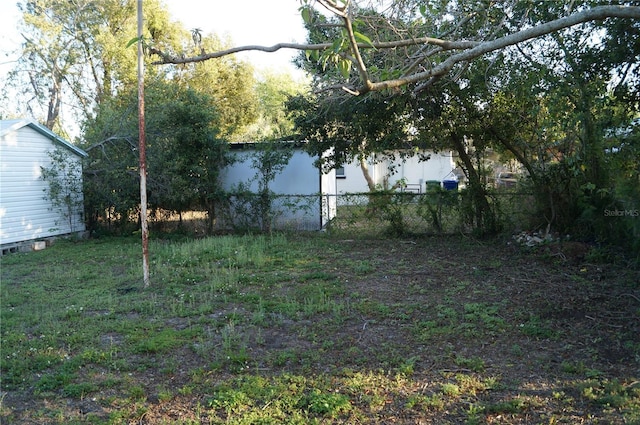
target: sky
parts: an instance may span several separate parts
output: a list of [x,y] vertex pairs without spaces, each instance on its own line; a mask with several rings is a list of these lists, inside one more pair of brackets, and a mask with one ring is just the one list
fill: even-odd
[[19,35],[15,29],[19,15],[19,11],[14,0],[0,0],[0,83],[4,80],[5,74],[11,69],[13,60],[15,60],[15,55],[8,54],[16,49],[20,44],[20,39]]
[[[187,29],[200,28],[205,35],[212,32],[222,36],[230,36],[234,46],[249,45],[260,45],[269,46],[283,42],[293,42],[304,43],[306,36],[299,10],[300,0],[164,0],[172,16],[183,23]],[[241,57],[251,62],[258,67],[271,67],[277,70],[281,68],[291,70],[295,69],[290,63],[292,59],[298,52],[291,50],[281,50],[274,53],[257,52],[243,53]]]
[[[282,42],[305,42],[306,35],[298,9],[300,5],[300,0],[163,0],[174,21],[181,21],[187,29],[199,28],[203,34],[215,33],[222,37],[229,36],[234,46],[253,44],[268,46]],[[11,53],[19,47],[21,39],[15,28],[19,18],[19,11],[16,5],[18,0],[0,0],[0,85],[13,65],[17,55]],[[251,62],[258,69],[267,67],[279,71],[288,71],[295,75],[299,73],[290,62],[297,52],[292,50],[282,50],[274,53],[254,52],[239,54],[242,59]]]

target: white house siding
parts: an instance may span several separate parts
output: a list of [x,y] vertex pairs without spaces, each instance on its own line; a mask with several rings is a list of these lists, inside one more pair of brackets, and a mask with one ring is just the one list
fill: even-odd
[[[368,186],[363,174],[359,161],[355,160],[343,165],[344,175],[337,177],[337,193],[341,194],[350,193],[364,193],[369,192]],[[377,162],[377,163],[370,159],[367,163],[370,175],[375,183],[382,186],[384,177],[388,174],[387,165],[388,167],[387,161]]]
[[[32,240],[85,231],[81,209],[74,214],[72,224],[63,212],[53,207],[46,198],[47,183],[41,179],[41,167],[48,167],[52,164],[48,153],[58,146],[66,147],[65,142],[61,141],[47,129],[29,121],[10,120],[12,121],[0,121],[0,245],[4,246]],[[70,149],[72,161],[80,161],[82,157]]]
[[[404,179],[409,188],[424,192],[428,181],[436,181],[440,182],[451,179],[455,180],[454,172],[455,164],[450,151],[442,153],[430,153],[430,159],[426,161],[421,161],[418,155],[405,158],[398,158],[393,162],[386,160],[378,162],[369,161],[369,170],[372,178],[376,184],[382,186],[386,178],[390,187],[400,179]],[[369,191],[358,160],[344,165],[344,177],[337,178],[337,193],[364,193]],[[396,172],[390,173],[391,168]]]
[[[274,202],[275,208],[280,211],[276,220],[276,226],[309,230],[320,230],[335,214],[335,184],[335,173],[333,169],[329,174],[321,175],[320,171],[314,164],[315,158],[301,150],[295,150],[286,167],[275,178],[269,185],[270,190],[277,195],[298,195],[299,200],[309,207],[296,211]],[[241,183],[247,185],[249,190],[254,193],[258,192],[257,170],[252,167],[252,158],[257,152],[250,148],[234,151],[237,161],[225,169],[221,175],[222,186],[227,190],[231,190]],[[287,198],[281,198],[283,203],[287,202]]]
[[447,180],[456,180],[457,178],[454,173],[455,163],[450,152],[432,153],[427,161],[420,161],[419,156],[412,156],[403,161],[397,161],[396,173],[389,177],[389,182],[391,186],[399,180],[404,178],[408,189],[419,188],[423,193],[426,188],[426,182],[431,181],[441,182]]

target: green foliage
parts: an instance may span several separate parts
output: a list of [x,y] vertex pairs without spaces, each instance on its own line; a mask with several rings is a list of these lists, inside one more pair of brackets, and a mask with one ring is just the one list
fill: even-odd
[[[274,204],[275,194],[270,188],[271,182],[285,169],[294,153],[292,144],[285,142],[263,142],[255,145],[255,151],[251,153],[251,166],[256,172],[255,176],[240,184],[231,190],[232,199],[229,198],[230,220],[236,226],[244,227],[245,230],[257,227],[261,231],[269,233],[272,229],[274,219],[278,214],[277,208]],[[254,192],[251,187],[257,185]]]
[[[550,35],[522,46],[518,52],[507,56],[509,69],[517,67],[520,71],[502,84],[512,95],[501,94],[493,98],[492,107],[506,125],[495,119],[490,131],[499,139],[502,152],[507,152],[521,163],[530,177],[524,190],[534,194],[537,208],[533,215],[538,221],[534,226],[545,227],[584,240],[617,245],[634,251],[638,234],[637,223],[627,217],[614,218],[606,212],[637,209],[638,193],[623,195],[628,187],[637,187],[638,177],[633,127],[628,126],[638,114],[637,77],[632,74],[638,63],[630,57],[638,53],[637,22],[612,21],[605,24],[592,23],[557,34]],[[531,8],[528,18],[533,25],[561,15],[566,12],[555,3],[539,3]],[[627,153],[627,163],[623,166],[617,153],[623,146]],[[590,42],[594,31],[601,31],[601,41],[594,43]],[[503,117],[516,117],[512,124]],[[624,53],[618,47],[618,43],[628,49]],[[539,55],[534,62],[531,55]]]
[[173,329],[166,329],[162,330],[142,330],[141,332],[131,335],[129,342],[133,347],[133,351],[136,353],[165,353],[172,349],[174,349],[183,345],[188,341],[190,332],[179,332]]
[[[640,406],[640,388],[637,382],[625,384],[616,380],[608,381],[610,380],[591,380],[580,385],[581,389],[581,396],[592,403],[614,409],[619,409],[629,414],[629,419],[640,419],[640,415],[638,415],[638,409]],[[636,414],[632,414],[635,410]]]
[[536,316],[532,316],[525,322],[519,325],[522,333],[530,337],[545,339],[553,339],[558,337],[558,333],[553,328],[548,321],[545,321]]
[[[54,416],[59,423],[139,422],[144,417],[171,422],[174,409],[183,409],[185,423],[344,423],[393,422],[401,414],[426,420],[456,422],[466,419],[489,423],[501,414],[511,422],[552,418],[570,423],[579,411],[602,422],[635,421],[640,418],[639,389],[636,378],[628,375],[629,363],[640,351],[637,332],[625,325],[638,306],[629,293],[637,274],[627,268],[606,268],[609,277],[592,286],[585,272],[517,255],[509,248],[463,237],[438,237],[425,240],[359,239],[275,235],[221,236],[188,240],[153,239],[151,248],[154,278],[159,284],[143,291],[137,288],[139,238],[103,238],[71,243],[62,241],[43,251],[1,257],[2,390],[9,393],[0,409],[2,423],[41,422]],[[553,305],[575,302],[590,315],[549,315],[539,307],[548,303],[549,288],[556,290]],[[548,335],[555,335],[549,353],[535,350]],[[30,401],[32,409],[17,409],[15,400]],[[615,347],[624,355],[617,359],[603,355]],[[549,355],[556,355],[563,361],[549,364]],[[78,407],[95,409],[86,415],[78,412]]]
[[[219,130],[219,119],[210,97],[161,81],[150,82],[147,88],[147,101],[146,120],[149,205],[152,209],[174,211],[180,213],[191,210],[207,211],[211,223],[215,216],[215,203],[220,190],[218,178],[221,169],[232,161],[227,154],[227,144],[217,137]],[[87,150],[90,155],[86,168],[86,185],[87,207],[90,212],[92,227],[98,222],[109,223],[115,219],[125,222],[135,214],[138,205],[137,148],[137,116],[125,113],[136,108],[136,91],[129,91],[103,105],[94,121],[87,127]],[[124,115],[123,119],[115,119]]]
[[71,375],[64,373],[59,373],[55,374],[48,374],[39,379],[36,385],[36,391],[39,393],[51,392],[66,386],[69,384],[73,377]]
[[386,233],[391,236],[401,236],[408,233],[407,226],[405,220],[405,214],[407,210],[406,206],[415,200],[413,195],[409,193],[398,192],[387,190],[379,190],[370,194],[369,201],[366,212],[366,216],[370,219],[380,218],[383,222],[387,224]]
[[79,383],[72,383],[65,386],[62,391],[64,396],[72,398],[81,399],[92,393],[99,391],[99,387],[97,385],[87,382],[83,382]]
[[277,140],[290,140],[294,135],[294,127],[292,119],[286,113],[286,103],[289,98],[303,93],[307,90],[306,83],[295,79],[288,73],[278,73],[268,70],[260,73],[255,82],[255,91],[257,98],[257,119],[245,127],[242,132],[234,136],[233,140],[259,142]]
[[484,371],[485,367],[485,362],[482,358],[476,357],[467,358],[460,356],[455,356],[454,363],[460,367],[469,369],[474,372],[480,372]]
[[[170,76],[165,76],[167,83],[177,85],[183,90],[191,89],[201,95],[209,98],[209,102],[203,103],[209,107],[213,107],[218,118],[216,125],[219,137],[228,141],[247,141],[242,138],[249,126],[253,124],[259,117],[260,96],[259,85],[254,76],[254,69],[250,64],[236,60],[233,56],[229,56],[201,63],[196,63],[172,67]],[[210,35],[202,38],[198,45],[190,43],[193,47],[187,52],[194,54],[200,54],[204,51],[210,52],[224,49],[229,46],[224,44],[216,35]]]
[[447,210],[453,209],[458,203],[458,192],[444,190],[438,185],[436,188],[428,188],[427,195],[419,198],[418,201],[418,214],[426,221],[430,221],[430,222],[437,233],[443,232],[444,226],[443,220],[444,220],[443,214]]
[[[136,50],[124,48],[136,30],[136,4],[134,0],[106,0],[97,5],[91,0],[82,0],[72,3],[49,0],[35,2],[23,1],[18,3],[22,16],[20,32],[25,35],[20,57],[10,75],[7,90],[14,90],[26,101],[19,104],[6,106],[20,115],[33,114],[49,128],[63,135],[71,123],[61,122],[61,106],[66,103],[72,112],[68,119],[81,123],[94,116],[95,107],[112,96],[124,86],[135,85],[136,77]],[[145,19],[144,38],[150,39],[154,38],[168,46],[178,47],[181,29],[170,24],[167,11],[158,0],[151,0],[145,3]],[[148,74],[156,74],[157,69],[148,67]]]
[[311,393],[306,396],[301,402],[300,407],[307,409],[312,413],[333,418],[337,417],[339,414],[347,412],[351,409],[351,404],[348,397],[342,394],[330,393],[325,393],[315,388]]
[[66,224],[71,232],[74,232],[77,225],[83,221],[83,192],[82,163],[73,155],[62,148],[58,147],[48,153],[51,161],[49,167],[41,167],[41,178],[48,183],[45,199],[49,200],[52,208],[59,212],[62,217],[66,220]]

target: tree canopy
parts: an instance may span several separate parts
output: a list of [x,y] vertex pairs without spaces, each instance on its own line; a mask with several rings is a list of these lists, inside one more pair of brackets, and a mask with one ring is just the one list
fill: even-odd
[[[200,62],[247,50],[274,51],[285,48],[303,50],[311,57],[325,64],[334,62],[340,69],[345,80],[337,86],[354,94],[398,88],[410,85],[418,91],[447,75],[465,67],[469,62],[484,55],[586,23],[603,21],[607,19],[640,19],[640,6],[633,6],[623,2],[618,4],[583,2],[548,6],[544,1],[520,1],[490,2],[483,1],[451,2],[442,0],[424,1],[405,0],[390,2],[380,2],[374,13],[355,0],[301,0],[301,14],[308,26],[324,32],[326,40],[305,44],[283,43],[272,46],[243,46],[211,52],[202,51],[192,56],[177,55],[169,46],[161,44],[150,46],[150,52],[158,57],[156,64],[180,64]],[[387,61],[384,67],[370,64],[363,55],[363,50],[375,50],[383,53]],[[325,11],[337,19],[327,24]]]
[[[220,170],[229,163],[227,144],[220,136],[220,117],[210,97],[191,89],[159,79],[149,83],[146,90],[147,104],[146,122],[149,206],[156,211],[171,211],[179,213],[192,210],[207,211],[213,221],[214,213],[214,204],[220,188],[218,178]],[[111,220],[126,220],[138,209],[137,192],[137,134],[136,90],[128,90],[103,104],[96,117],[88,126],[85,149],[89,154],[89,159],[85,167],[85,195],[92,219],[107,222]]]
[[[136,34],[136,0],[77,0],[66,2],[55,0],[22,0],[17,4],[23,14],[19,29],[24,41],[21,47],[21,55],[4,88],[5,103],[14,92],[26,101],[12,107],[17,114],[27,114],[41,120],[47,127],[65,134],[62,118],[67,125],[73,122],[80,124],[95,117],[101,103],[136,85],[136,49],[130,45]],[[220,132],[227,136],[242,129],[257,118],[253,71],[249,65],[230,57],[223,60],[200,65],[159,67],[145,66],[148,79],[162,78],[207,94],[216,101],[218,114],[222,117]],[[143,37],[146,44],[158,43],[189,54],[206,49],[223,49],[229,46],[215,35],[195,33],[172,21],[166,8],[160,0],[144,0],[145,15]]]
[[236,135],[236,139],[243,141],[270,141],[290,138],[294,133],[294,122],[287,114],[285,105],[290,97],[296,96],[308,92],[308,82],[296,80],[290,73],[276,72],[270,69],[260,71],[256,79],[254,89],[257,99],[257,119],[242,132]]
[[[316,152],[331,152],[322,159],[331,167],[352,159],[401,148],[451,149],[456,153],[467,180],[473,227],[496,231],[496,203],[490,190],[492,153],[497,153],[504,162],[514,159],[526,170],[539,210],[540,225],[556,230],[625,239],[603,217],[602,211],[638,204],[640,193],[620,192],[621,175],[606,152],[615,141],[607,136],[611,129],[627,125],[639,113],[638,76],[640,30],[637,7],[582,1],[566,5],[554,2],[391,2],[387,8],[358,8],[355,2],[343,5],[322,1],[303,3],[302,14],[308,24],[310,48],[298,63],[314,75],[315,94],[292,103],[298,128]],[[625,164],[626,178],[639,183],[638,160]],[[327,6],[335,15],[319,14],[310,9],[313,3]],[[627,137],[624,146],[629,150],[636,143]],[[330,47],[324,40],[334,40]]]
[[[63,114],[68,121],[81,122],[93,115],[98,104],[129,84],[135,84],[136,74],[136,49],[125,49],[126,43],[136,35],[136,9],[134,0],[80,0],[69,2],[50,0],[34,1],[24,0],[18,3],[23,18],[19,26],[23,41],[20,59],[9,76],[7,89],[15,90],[25,101],[17,112],[40,117],[48,128],[64,131],[59,120]],[[162,40],[169,45],[179,46],[175,36],[178,28],[171,24],[167,13],[157,0],[146,1],[147,15],[147,32],[154,32],[156,28],[163,28]],[[157,67],[150,72],[158,72]]]

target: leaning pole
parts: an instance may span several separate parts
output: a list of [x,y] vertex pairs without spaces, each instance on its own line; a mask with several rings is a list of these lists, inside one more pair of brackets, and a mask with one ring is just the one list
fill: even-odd
[[138,40],[137,47],[138,99],[139,135],[139,162],[140,184],[140,215],[142,242],[143,275],[144,287],[146,288],[150,286],[149,260],[148,239],[147,206],[146,174],[146,154],[144,102],[144,81],[143,28],[143,0],[137,0],[137,36]]

